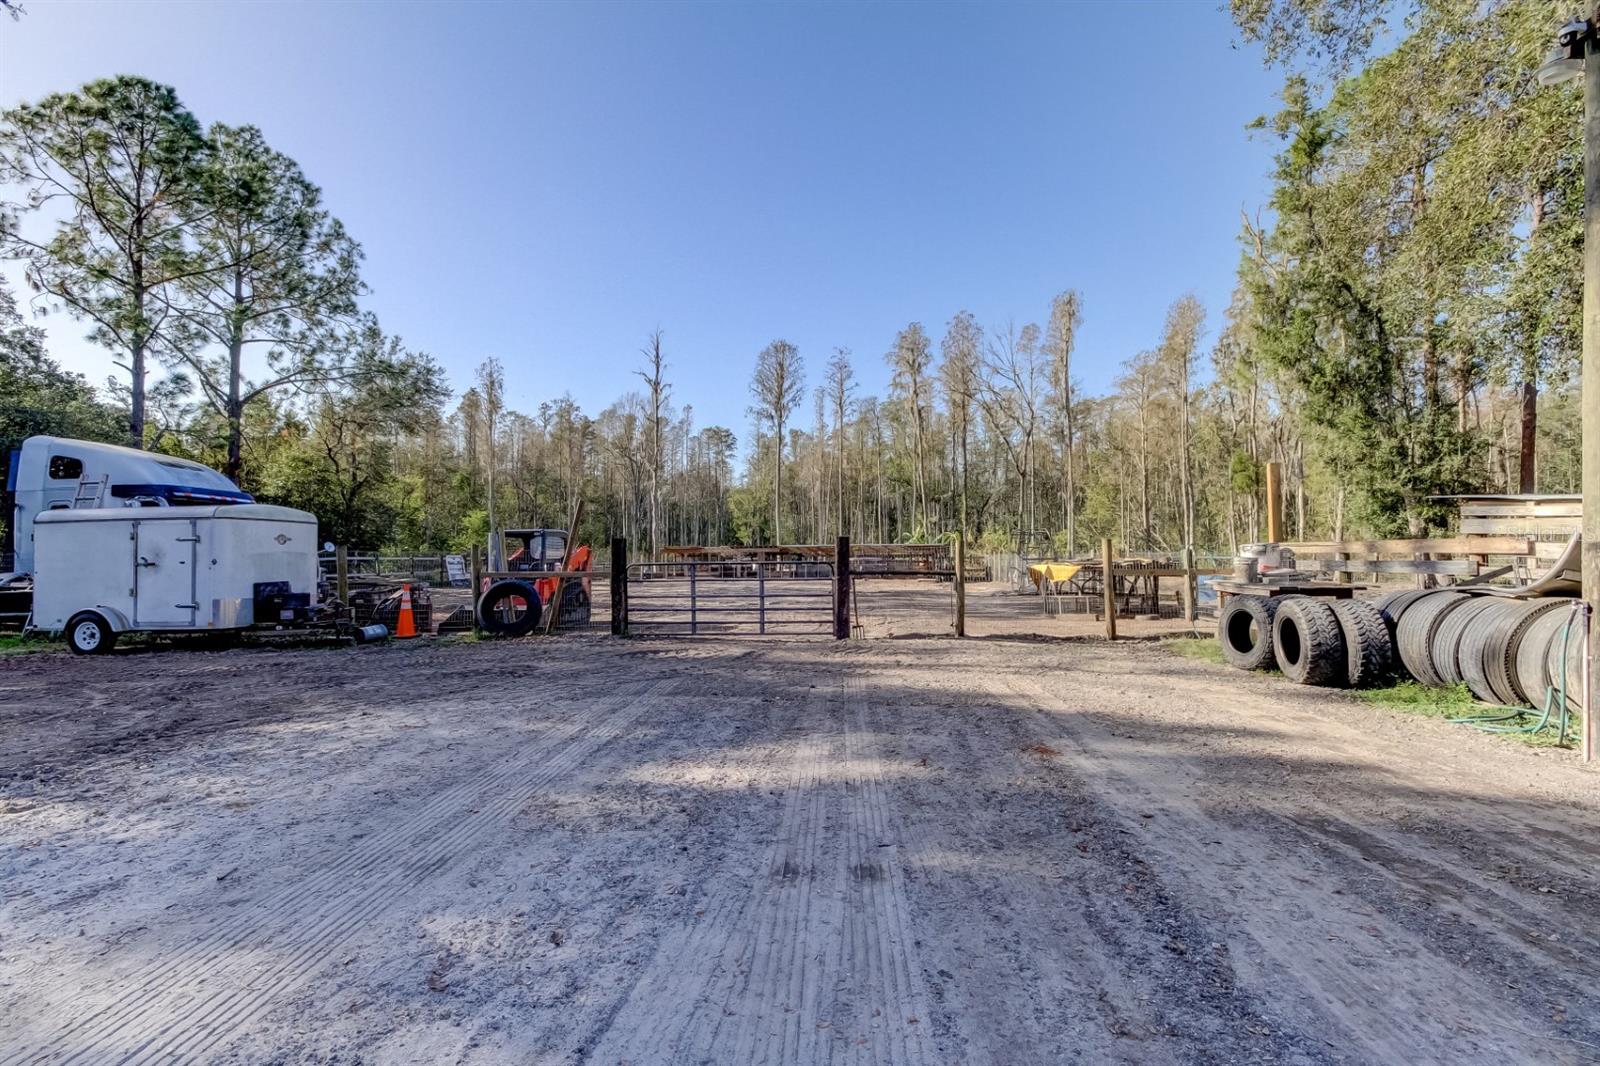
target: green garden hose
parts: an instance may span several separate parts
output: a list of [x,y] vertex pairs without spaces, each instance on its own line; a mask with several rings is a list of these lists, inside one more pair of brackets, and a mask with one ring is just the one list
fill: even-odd
[[[1548,728],[1552,717],[1557,719],[1556,730],[1559,744],[1565,745],[1569,739],[1570,709],[1567,694],[1569,640],[1573,621],[1587,609],[1581,601],[1575,604],[1558,634],[1561,641],[1560,674],[1556,684],[1547,685],[1543,707],[1536,721],[1529,724],[1520,724],[1519,720],[1529,717],[1531,713],[1528,709],[1489,704],[1485,705],[1500,713],[1454,717],[1448,720],[1453,723],[1473,725],[1483,731],[1504,734],[1536,734]],[[1588,618],[1585,614],[1586,631]]]

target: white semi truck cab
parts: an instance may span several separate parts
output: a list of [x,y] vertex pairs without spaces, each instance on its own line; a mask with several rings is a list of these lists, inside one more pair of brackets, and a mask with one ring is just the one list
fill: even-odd
[[0,548],[0,579],[30,576],[34,571],[34,519],[40,514],[54,510],[151,506],[222,505],[254,502],[253,498],[216,470],[188,460],[110,444],[36,435],[9,451],[7,462],[5,532]]
[[259,626],[345,625],[341,616],[318,603],[317,517],[301,510],[259,504],[218,472],[188,460],[106,444],[41,436],[29,438],[9,455],[6,489],[5,567],[0,576],[0,623],[66,636],[74,652],[89,653],[107,651],[121,632],[219,632]]

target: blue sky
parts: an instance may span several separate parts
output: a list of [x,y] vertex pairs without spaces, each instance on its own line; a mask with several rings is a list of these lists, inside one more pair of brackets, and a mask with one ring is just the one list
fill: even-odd
[[[1108,390],[1121,361],[1156,342],[1166,305],[1188,290],[1205,302],[1211,340],[1232,290],[1240,212],[1264,201],[1272,146],[1243,127],[1271,107],[1278,80],[1236,36],[1221,4],[831,4],[165,3],[29,1],[22,22],[0,21],[0,102],[6,106],[116,72],[138,73],[172,84],[202,122],[256,123],[274,146],[297,159],[366,250],[370,303],[388,329],[442,361],[459,389],[486,355],[506,362],[509,400],[524,411],[566,390],[593,414],[630,388],[646,333],[663,328],[675,400],[694,405],[697,425],[720,423],[747,437],[748,378],[757,350],[777,336],[798,344],[814,383],[836,344],[852,348],[864,393],[886,388],[883,354],[906,322],[921,321],[937,341],[953,313],[968,308],[986,325],[1042,321],[1053,293],[1076,287],[1085,304],[1076,375],[1090,391]],[[100,381],[111,371],[109,357],[81,340],[82,327],[54,315],[46,323],[54,356]]]

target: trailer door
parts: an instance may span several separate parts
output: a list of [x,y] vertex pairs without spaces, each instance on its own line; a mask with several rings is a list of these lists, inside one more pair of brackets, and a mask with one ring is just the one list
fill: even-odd
[[198,607],[196,600],[198,545],[197,523],[192,520],[136,521],[134,572],[134,625],[138,627],[162,627],[191,628],[195,626]]

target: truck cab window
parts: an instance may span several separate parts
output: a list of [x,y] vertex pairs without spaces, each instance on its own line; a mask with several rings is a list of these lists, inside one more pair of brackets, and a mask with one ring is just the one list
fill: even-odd
[[79,480],[83,473],[83,463],[81,459],[64,455],[53,455],[49,461],[48,474],[51,479],[62,480]]

